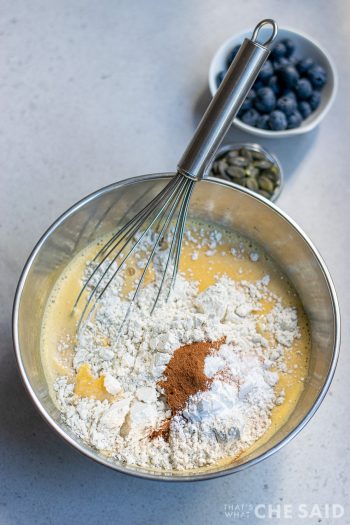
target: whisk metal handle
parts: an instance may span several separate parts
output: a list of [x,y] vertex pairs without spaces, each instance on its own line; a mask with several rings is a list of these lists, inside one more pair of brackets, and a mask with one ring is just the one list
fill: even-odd
[[[211,163],[216,152],[232,123],[234,118],[242,104],[270,53],[269,46],[277,35],[277,23],[271,19],[264,19],[254,29],[251,39],[246,38],[240,48],[233,62],[229,68],[218,90],[207,109],[198,126],[193,137],[178,164],[178,172],[193,180],[199,180],[205,177],[207,169]],[[272,26],[271,36],[262,44],[257,41],[260,30],[265,25]]]

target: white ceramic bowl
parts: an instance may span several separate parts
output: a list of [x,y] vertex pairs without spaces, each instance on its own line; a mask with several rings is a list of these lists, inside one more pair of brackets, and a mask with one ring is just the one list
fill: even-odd
[[[234,125],[243,130],[258,136],[274,138],[281,137],[287,137],[304,133],[313,129],[318,125],[328,112],[334,100],[337,90],[337,74],[334,62],[326,51],[317,42],[307,35],[293,29],[280,28],[275,43],[290,37],[295,42],[296,48],[296,54],[301,57],[310,57],[313,59],[326,70],[328,79],[326,84],[321,93],[321,102],[318,108],[306,119],[302,123],[300,127],[292,129],[280,131],[265,130],[256,128],[245,124],[237,118],[234,121]],[[216,78],[219,72],[226,69],[226,60],[229,53],[236,45],[241,44],[246,37],[251,38],[251,31],[246,31],[226,40],[217,51],[212,59],[209,71],[209,86],[212,96],[216,93],[217,89]]]

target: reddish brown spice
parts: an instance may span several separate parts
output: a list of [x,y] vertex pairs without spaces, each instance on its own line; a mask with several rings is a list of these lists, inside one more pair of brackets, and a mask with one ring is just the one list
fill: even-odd
[[[206,357],[214,350],[218,350],[225,340],[224,338],[214,342],[196,342],[180,347],[175,351],[166,368],[164,374],[165,379],[157,383],[163,388],[172,416],[183,410],[190,396],[195,394],[200,391],[205,391],[210,387],[212,380],[207,377],[204,372],[204,366]],[[154,439],[161,436],[168,441],[170,429],[170,419],[166,419],[161,426],[150,434],[150,438]]]
[[170,432],[170,427],[171,417],[167,419],[166,418],[158,429],[152,431],[149,436],[151,440],[161,437],[166,441],[168,441]]

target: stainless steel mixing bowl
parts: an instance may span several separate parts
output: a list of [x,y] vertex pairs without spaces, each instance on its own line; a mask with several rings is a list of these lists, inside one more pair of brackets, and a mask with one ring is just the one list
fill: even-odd
[[310,321],[312,341],[312,351],[308,376],[305,382],[305,387],[297,406],[287,422],[268,442],[250,454],[238,460],[231,466],[219,469],[215,468],[196,474],[182,474],[161,473],[125,466],[103,456],[77,438],[61,420],[59,412],[50,398],[40,356],[40,336],[43,313],[47,299],[57,278],[69,261],[82,249],[96,239],[111,231],[138,211],[153,196],[157,194],[167,181],[168,173],[129,179],[104,188],[87,197],[72,207],[55,222],[43,236],[34,249],[22,273],[15,298],[13,317],[13,333],[15,349],[21,374],[30,396],[39,411],[52,428],[70,444],[85,455],[116,470],[142,477],[165,480],[198,480],[212,478],[236,472],[269,456],[291,440],[306,424],[318,408],[326,393],[335,370],[339,347],[339,311],[335,291],[328,271],[320,256],[310,241],[296,224],[273,204],[249,191],[217,179],[210,178],[196,185],[191,203],[190,216],[209,221],[238,231],[260,244],[281,267],[293,283],[300,296]]

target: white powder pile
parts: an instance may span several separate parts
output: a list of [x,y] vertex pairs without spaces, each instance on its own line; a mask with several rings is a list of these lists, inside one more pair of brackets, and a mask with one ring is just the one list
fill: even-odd
[[[237,455],[256,441],[269,428],[271,411],[275,405],[283,402],[283,391],[277,399],[274,388],[278,381],[278,372],[271,372],[284,366],[284,353],[299,335],[296,311],[292,308],[283,308],[281,301],[270,292],[268,275],[254,283],[242,282],[238,284],[224,276],[202,293],[198,293],[197,285],[179,274],[174,291],[167,303],[161,302],[151,317],[149,312],[157,290],[153,282],[145,287],[130,316],[122,335],[118,338],[120,326],[129,303],[119,296],[123,281],[122,275],[116,278],[102,298],[94,320],[89,322],[78,338],[73,364],[76,372],[83,363],[88,363],[94,376],[105,375],[104,386],[115,397],[113,402],[78,397],[67,377],[59,377],[55,384],[58,405],[67,424],[79,437],[98,450],[126,464],[159,469],[190,469],[212,464],[223,458]],[[220,349],[206,358],[204,372],[212,381],[209,390],[191,395],[184,410],[171,419],[169,439],[165,441],[162,437],[150,440],[150,433],[159,428],[171,414],[164,393],[158,384],[175,350],[192,342],[215,341],[226,338]],[[258,301],[262,298],[273,300],[275,305],[268,315],[260,315]],[[268,339],[264,338],[257,330],[258,325],[273,335]],[[220,239],[211,240],[210,250],[215,250]]]

